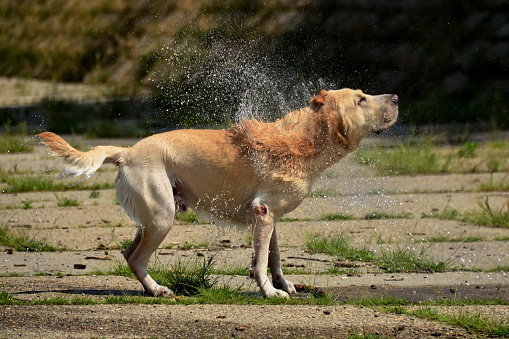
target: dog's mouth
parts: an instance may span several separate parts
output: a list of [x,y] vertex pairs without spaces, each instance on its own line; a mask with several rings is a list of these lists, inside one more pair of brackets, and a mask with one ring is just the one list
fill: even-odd
[[384,99],[386,103],[382,112],[382,120],[381,124],[374,129],[373,133],[378,135],[382,133],[388,129],[396,123],[398,116],[398,96],[394,94],[392,95],[386,95]]

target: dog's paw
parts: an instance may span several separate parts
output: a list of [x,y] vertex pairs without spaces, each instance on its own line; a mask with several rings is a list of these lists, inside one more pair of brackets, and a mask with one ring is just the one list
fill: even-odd
[[293,283],[287,280],[286,281],[287,285],[287,289],[283,289],[289,293],[287,294],[293,295],[291,294],[296,294],[297,292],[295,287]]
[[281,277],[277,279],[273,279],[273,284],[275,288],[280,289],[286,292],[291,295],[292,294],[296,294],[297,292],[295,288],[293,283],[285,279],[281,276]]
[[273,288],[269,291],[264,291],[263,293],[265,298],[281,298],[290,299],[290,295],[286,292],[282,290]]
[[166,297],[170,298],[175,296],[174,292],[172,290],[165,286],[158,285],[154,290],[153,296],[156,297]]

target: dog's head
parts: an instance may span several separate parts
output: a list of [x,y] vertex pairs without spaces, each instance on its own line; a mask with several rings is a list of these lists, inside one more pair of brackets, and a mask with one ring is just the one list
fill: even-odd
[[321,112],[326,118],[331,134],[347,147],[350,143],[357,144],[365,136],[374,133],[380,133],[396,123],[398,115],[398,96],[394,94],[387,94],[374,96],[368,95],[359,90],[343,89],[329,91],[323,90],[310,100],[313,108],[317,111]]

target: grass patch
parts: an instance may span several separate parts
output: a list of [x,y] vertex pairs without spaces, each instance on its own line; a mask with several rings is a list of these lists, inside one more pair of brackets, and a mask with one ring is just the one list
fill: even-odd
[[94,190],[90,193],[89,198],[92,199],[98,199],[100,196],[100,192],[96,190]]
[[352,237],[344,233],[324,236],[308,236],[305,245],[308,250],[338,256],[342,258],[351,260],[369,262],[373,263],[385,271],[390,272],[424,271],[429,272],[443,272],[450,269],[452,264],[451,260],[442,261],[438,260],[428,253],[431,246],[424,246],[419,250],[409,246],[383,249],[381,246],[378,251],[373,251],[366,249],[360,249],[356,248],[351,245]]
[[90,190],[94,191],[106,189],[114,189],[114,183],[97,183],[89,185],[80,184],[76,185],[54,180],[54,179],[47,176],[29,176],[11,175],[0,168],[0,181],[8,184],[9,186],[3,189],[3,193],[12,193],[50,191],[86,190]]
[[428,246],[424,246],[419,250],[409,246],[384,249],[381,248],[380,253],[374,261],[375,264],[387,272],[403,272],[414,271],[437,272],[443,272],[449,270],[452,264],[451,260],[442,261],[438,260],[428,253],[431,244]]
[[490,204],[487,196],[484,200],[476,202],[480,208],[480,210],[464,214],[462,217],[457,210],[444,209],[442,212],[432,211],[432,213],[422,213],[421,218],[433,218],[451,220],[457,220],[484,226],[495,227],[509,228],[509,199],[507,199],[505,204],[501,206],[498,210],[494,210]]
[[11,131],[10,122],[6,122],[8,123],[4,123],[4,129],[3,134],[0,135],[0,153],[25,153],[32,152],[34,148],[34,142],[27,142],[27,134],[28,136],[27,126],[26,122],[20,123],[14,131]]
[[449,161],[442,163],[439,162],[437,153],[432,139],[428,138],[417,144],[412,143],[410,140],[399,144],[392,148],[384,148],[378,147],[371,149],[359,149],[354,154],[354,158],[359,164],[368,165],[375,167],[380,175],[398,175],[421,174],[428,174],[432,173],[447,172]]
[[278,220],[280,222],[295,222],[302,221],[300,222],[312,221],[312,219],[310,218],[301,218],[287,217],[283,217]]
[[482,315],[481,313],[475,313],[465,312],[461,310],[458,314],[446,313],[439,312],[438,310],[428,307],[411,310],[409,310],[403,307],[399,307],[395,309],[388,308],[385,310],[400,314],[418,317],[435,321],[439,321],[450,325],[462,327],[472,332],[479,334],[495,337],[505,337],[509,336],[509,326],[506,321],[491,319]]
[[209,289],[217,284],[217,278],[212,277],[212,268],[214,264],[214,256],[207,259],[204,258],[201,263],[196,257],[185,261],[179,260],[173,264],[168,269],[161,267],[157,267],[151,271],[153,278],[169,288],[174,291],[176,295],[192,296],[198,294],[201,289]]
[[425,241],[431,243],[455,242],[478,242],[483,241],[486,239],[484,237],[478,236],[453,237],[452,237],[441,235],[442,236],[437,236],[426,238]]
[[60,198],[57,197],[57,205],[60,207],[73,207],[80,206],[81,204],[80,202],[75,199],[69,198],[68,197]]
[[478,206],[480,207],[481,211],[474,212],[466,214],[463,221],[485,226],[496,227],[509,228],[509,199],[506,200],[506,204],[501,206],[499,210],[493,210],[489,202],[488,196],[482,201],[478,201]]
[[204,224],[209,223],[208,221],[203,219],[199,218],[195,211],[188,209],[187,211],[183,212],[177,212],[175,215],[175,220],[177,220],[181,222],[190,223],[197,223]]
[[393,214],[382,212],[373,212],[365,215],[364,218],[366,220],[373,220],[394,219],[407,219],[412,217],[411,213],[406,212],[402,212],[398,214]]
[[29,235],[27,231],[14,232],[7,226],[2,226],[0,229],[0,245],[11,247],[17,251],[24,252],[51,252],[58,251],[59,249],[35,238]]
[[329,213],[331,214],[326,214],[321,216],[319,219],[319,220],[324,221],[328,221],[347,220],[353,220],[356,218],[352,215],[346,215],[339,213]]
[[434,210],[430,213],[422,213],[421,216],[423,218],[446,219],[444,220],[458,220],[460,215],[458,211],[453,209],[445,209],[441,211],[435,210]]
[[340,256],[345,259],[363,261],[374,261],[374,252],[364,249],[357,249],[351,245],[352,237],[345,233],[339,233],[334,235],[326,236],[309,235],[307,237],[305,246],[310,251],[323,253]]
[[[509,163],[503,159],[507,159],[509,152],[504,141],[504,147],[493,147],[491,143],[478,143],[470,141],[466,142],[460,146],[451,146],[441,147],[436,145],[433,137],[428,137],[416,142],[410,139],[390,147],[378,147],[359,149],[354,153],[354,158],[359,164],[368,165],[375,168],[380,175],[410,175],[442,173],[484,173],[507,172]],[[498,190],[494,184],[489,187],[480,188],[487,190]],[[505,186],[498,189],[507,190],[509,186]]]

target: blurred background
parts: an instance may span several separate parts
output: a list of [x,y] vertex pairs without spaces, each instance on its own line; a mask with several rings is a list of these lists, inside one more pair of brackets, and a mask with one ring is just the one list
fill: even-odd
[[460,126],[464,129],[489,131],[509,129],[509,2],[505,0],[415,0],[409,1],[375,0],[314,1],[306,0],[94,0],[37,0],[0,1],[0,117],[5,130],[24,124],[29,130],[46,129],[61,133],[75,133],[96,136],[140,136],[167,129],[196,126],[225,127],[243,118],[269,119],[280,116],[286,111],[304,106],[318,90],[347,87],[361,89],[369,94],[396,93],[400,96],[401,125],[414,131],[427,126]]

